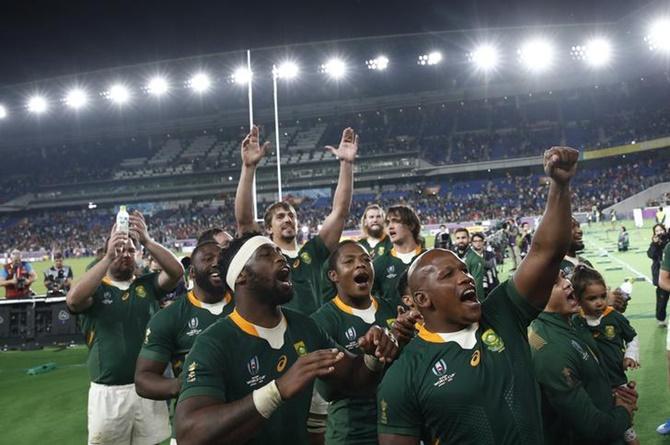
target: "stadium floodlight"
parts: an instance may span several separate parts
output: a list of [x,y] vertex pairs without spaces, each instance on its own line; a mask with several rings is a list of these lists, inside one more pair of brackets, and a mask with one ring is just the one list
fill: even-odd
[[130,98],[130,92],[127,87],[121,84],[116,84],[111,86],[106,96],[113,102],[117,104],[122,105],[128,102]]
[[65,104],[69,107],[75,109],[79,109],[83,107],[87,104],[88,100],[88,96],[86,92],[79,88],[74,88],[67,93],[64,99]]
[[6,108],[2,105],[0,105],[0,119],[2,119],[6,118],[8,114]]
[[211,81],[209,76],[205,73],[198,73],[193,75],[189,81],[187,85],[197,93],[203,93],[210,89],[211,85]]
[[299,74],[300,70],[299,66],[294,62],[290,61],[287,61],[282,63],[278,66],[273,69],[273,74],[278,78],[287,79],[291,79],[295,78]]
[[233,73],[231,77],[232,81],[237,84],[241,85],[245,85],[252,79],[253,73],[246,67],[238,67]]
[[499,62],[499,53],[496,46],[489,44],[482,44],[475,48],[470,54],[470,60],[478,71],[488,72],[496,68]]
[[48,108],[48,102],[44,97],[40,96],[34,96],[28,99],[27,106],[28,111],[32,113],[39,114],[46,112]]
[[417,63],[420,65],[437,65],[443,60],[443,56],[441,52],[437,51],[433,51],[427,54],[420,55]]
[[583,45],[578,45],[571,48],[572,57],[577,60],[584,60],[590,67],[598,68],[606,65],[610,62],[612,55],[612,50],[610,42],[603,38],[595,38],[588,41]]
[[535,38],[525,42],[518,50],[519,58],[522,65],[529,71],[537,73],[544,71],[553,65],[554,58],[554,49],[552,45],[548,40],[540,38]]
[[658,19],[651,24],[645,40],[649,46],[650,50],[659,51],[666,53],[670,53],[670,17],[664,17]]
[[169,85],[167,81],[164,77],[159,76],[155,76],[148,81],[147,88],[147,92],[152,95],[157,96],[161,96],[167,93],[169,89]]
[[334,79],[339,79],[343,77],[346,73],[347,67],[344,61],[338,58],[332,58],[325,63],[321,66],[321,70],[329,76]]
[[388,66],[389,62],[389,58],[383,55],[381,55],[373,59],[369,60],[366,61],[366,63],[367,67],[372,70],[386,70]]

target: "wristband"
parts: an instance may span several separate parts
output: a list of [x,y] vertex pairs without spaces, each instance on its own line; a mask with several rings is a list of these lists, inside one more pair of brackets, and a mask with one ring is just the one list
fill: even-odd
[[383,363],[374,356],[369,354],[365,354],[363,358],[365,366],[371,371],[373,372],[377,372],[381,371],[384,367],[384,363]]
[[276,385],[276,381],[272,380],[271,382],[264,386],[253,391],[252,396],[253,402],[260,415],[266,419],[269,419],[274,412],[282,403],[281,395]]

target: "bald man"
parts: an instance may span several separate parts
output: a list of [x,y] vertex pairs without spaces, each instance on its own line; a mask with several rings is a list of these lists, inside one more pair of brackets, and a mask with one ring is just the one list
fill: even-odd
[[378,391],[378,430],[380,445],[417,445],[426,431],[441,444],[514,445],[535,445],[543,442],[539,395],[533,374],[526,328],[546,305],[571,238],[570,180],[575,175],[578,152],[570,148],[554,147],[544,153],[544,170],[551,180],[545,214],[533,240],[530,250],[513,277],[496,288],[483,303],[479,302],[474,279],[468,272],[466,265],[453,252],[442,249],[434,249],[421,255],[409,269],[409,285],[412,298],[424,321],[417,335],[405,348],[399,359],[387,372]]

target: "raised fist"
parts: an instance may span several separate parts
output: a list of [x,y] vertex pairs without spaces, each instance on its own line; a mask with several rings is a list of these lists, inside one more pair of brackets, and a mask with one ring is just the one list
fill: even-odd
[[553,147],[544,152],[544,168],[545,174],[551,178],[556,182],[560,184],[567,184],[575,174],[579,155],[578,151],[569,147]]

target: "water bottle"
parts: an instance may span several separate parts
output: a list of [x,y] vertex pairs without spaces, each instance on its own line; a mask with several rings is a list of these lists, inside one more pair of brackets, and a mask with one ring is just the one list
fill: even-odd
[[118,232],[129,233],[129,214],[126,209],[126,205],[121,205],[117,214],[116,219],[116,231]]

